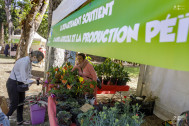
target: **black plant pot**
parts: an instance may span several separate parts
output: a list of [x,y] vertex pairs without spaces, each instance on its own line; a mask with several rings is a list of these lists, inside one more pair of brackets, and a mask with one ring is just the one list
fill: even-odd
[[67,105],[65,105],[61,107],[63,109],[61,110],[68,111],[69,112],[71,108],[71,107]]
[[73,114],[72,112],[72,118],[71,119],[72,123],[76,123],[77,114]]
[[126,104],[119,102],[121,103],[117,104],[116,108],[117,108],[119,114],[123,114],[124,112],[125,107],[124,109],[125,105]]
[[65,122],[61,124],[59,122],[59,126],[70,126],[71,122],[71,120],[67,121],[69,122]]
[[98,112],[103,111],[103,106],[105,105],[100,103],[96,105],[93,105],[94,109],[98,111]]
[[111,78],[111,80],[110,81],[114,84],[112,85],[117,85],[117,80],[119,79],[115,78]]
[[117,85],[124,86],[122,85],[126,85],[127,80],[123,79],[118,79],[117,81]]
[[[80,124],[77,117],[81,112],[82,114],[82,111],[81,110],[77,112],[74,112],[74,109],[76,108],[74,108],[70,110],[71,115],[72,113],[72,119],[71,117],[72,123],[76,123],[77,125],[78,126],[80,126]],[[79,124],[77,124],[77,123],[78,123]]]
[[139,111],[142,113],[143,113],[147,116],[153,115],[154,105],[155,105],[155,101],[150,101],[148,102],[143,102],[143,103]]
[[107,79],[103,79],[103,84],[106,85],[107,85],[109,80]]
[[98,78],[102,83],[102,77],[98,77]]
[[71,122],[71,118],[70,118],[65,122],[66,121],[62,119],[65,117],[61,118],[58,118],[58,125],[61,126],[71,126],[69,125],[73,122]]
[[78,119],[78,118],[75,119],[76,125],[76,126],[80,126],[81,125]]
[[81,96],[77,97],[77,101],[80,106],[84,105],[86,101],[85,99],[85,95],[79,95]]

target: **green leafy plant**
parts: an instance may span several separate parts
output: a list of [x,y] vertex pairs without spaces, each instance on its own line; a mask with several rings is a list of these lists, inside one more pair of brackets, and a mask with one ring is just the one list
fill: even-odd
[[65,111],[60,111],[57,115],[59,125],[62,126],[70,126],[71,122],[71,118],[72,116],[69,112]]
[[81,108],[74,108],[70,110],[70,112],[72,115],[72,121],[73,123],[77,123],[78,126],[79,124],[79,122],[77,116],[83,112],[79,109]]
[[121,63],[118,63],[114,62],[110,59],[106,59],[102,64],[94,65],[94,68],[97,73],[98,78],[102,81],[103,79],[103,83],[106,84],[109,82],[107,81],[111,81],[111,84],[124,85],[129,81],[130,81],[130,79],[128,74],[129,73],[124,70],[124,65],[123,67]]
[[[78,117],[80,121],[81,126],[139,126],[142,124],[143,120],[143,114],[140,114],[138,110],[139,110],[139,106],[137,105],[130,106],[128,101],[125,101],[125,103],[116,103],[115,107],[109,107],[111,108],[103,107],[103,110],[101,111],[100,112],[94,109],[89,110],[88,112],[79,114]],[[132,106],[132,111],[130,111],[130,109]],[[121,114],[120,111],[123,111]],[[121,108],[120,106],[121,104]]]
[[24,102],[25,103],[29,103],[29,105],[31,105],[38,104],[38,105],[43,107],[47,107],[48,103],[47,102],[48,100],[47,95],[43,95],[40,93],[37,95],[35,95],[27,96]]

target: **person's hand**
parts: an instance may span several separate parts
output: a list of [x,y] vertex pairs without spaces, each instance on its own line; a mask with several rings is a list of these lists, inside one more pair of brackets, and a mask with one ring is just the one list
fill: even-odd
[[37,81],[37,85],[45,83],[41,80],[35,80]]
[[33,76],[34,79],[36,80],[40,80],[40,77]]
[[39,80],[39,84],[43,84],[44,82],[45,81]]

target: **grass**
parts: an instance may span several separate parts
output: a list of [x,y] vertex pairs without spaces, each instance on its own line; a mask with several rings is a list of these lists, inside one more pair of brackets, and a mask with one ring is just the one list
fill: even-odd
[[10,56],[6,57],[5,56],[4,54],[0,54],[0,58],[3,59],[16,59],[11,57]]
[[124,70],[126,70],[129,74],[129,76],[133,78],[137,78],[139,74],[139,66],[133,67],[125,66]]

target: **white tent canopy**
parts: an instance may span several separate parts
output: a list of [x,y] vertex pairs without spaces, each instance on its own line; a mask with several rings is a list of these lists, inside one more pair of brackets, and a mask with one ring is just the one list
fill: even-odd
[[[47,40],[41,36],[36,32],[35,32],[33,41],[34,40],[35,41],[39,41],[45,43],[47,42]],[[13,35],[9,38],[14,39],[20,39],[21,37],[21,35]]]

